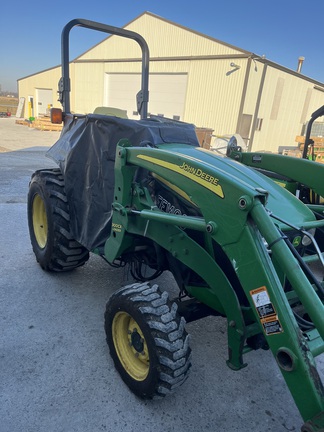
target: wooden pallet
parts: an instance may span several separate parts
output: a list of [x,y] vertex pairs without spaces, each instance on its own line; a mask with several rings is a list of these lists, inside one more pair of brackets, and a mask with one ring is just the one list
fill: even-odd
[[[320,137],[313,136],[309,137],[314,141],[315,146],[324,146],[324,137]],[[295,141],[299,143],[300,144],[304,144],[305,142],[305,136],[296,136],[296,137]]]
[[33,124],[32,127],[39,130],[48,131],[61,131],[63,126],[62,124],[55,124],[51,123],[51,121],[49,117],[41,117],[36,119],[31,123]]
[[44,131],[61,131],[63,126],[62,124],[52,124],[49,117],[40,117],[31,122],[27,120],[19,119],[16,120],[16,124],[18,124]]
[[20,125],[27,126],[29,127],[31,124],[32,123],[27,120],[23,119],[17,119],[15,122],[15,123]]
[[[324,152],[324,137],[317,137],[311,136],[310,139],[312,139],[314,142],[314,149],[315,153],[320,152]],[[296,142],[300,143],[299,144],[299,148],[303,151],[305,142],[305,136],[296,136]]]

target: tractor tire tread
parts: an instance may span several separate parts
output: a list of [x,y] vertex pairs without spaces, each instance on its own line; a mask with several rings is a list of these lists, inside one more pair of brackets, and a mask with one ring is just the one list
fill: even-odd
[[[146,282],[126,286],[113,294],[111,298],[118,300],[118,296],[127,297],[127,300],[132,303],[141,314],[150,330],[155,348],[155,352],[158,358],[160,372],[158,383],[150,397],[146,395],[139,395],[145,398],[161,398],[172,392],[184,382],[188,377],[191,366],[191,350],[189,344],[189,336],[186,332],[185,327],[185,320],[177,312],[177,305],[169,300],[169,296],[166,291],[161,292],[157,284],[151,286]],[[108,301],[106,314],[108,313],[109,303]]]
[[43,255],[38,249],[37,244],[34,245],[32,240],[33,247],[37,260],[44,270],[60,272],[69,271],[83,265],[89,258],[89,251],[74,239],[70,230],[70,224],[69,207],[64,186],[64,179],[59,168],[39,170],[34,173],[31,178],[30,187],[35,183],[43,194],[43,200],[47,201],[47,211],[51,212],[48,218],[52,221],[49,227],[52,232],[47,236],[51,238],[47,257],[43,259]]

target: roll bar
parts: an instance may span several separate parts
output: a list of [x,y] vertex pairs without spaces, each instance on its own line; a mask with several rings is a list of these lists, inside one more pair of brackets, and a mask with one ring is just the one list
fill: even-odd
[[141,88],[137,95],[137,109],[140,114],[141,119],[147,118],[147,114],[149,94],[148,89],[149,67],[149,51],[147,43],[142,36],[135,32],[124,29],[92,21],[81,19],[73,19],[65,25],[62,32],[61,41],[61,45],[62,77],[59,82],[59,87],[58,91],[59,95],[59,100],[63,107],[63,111],[66,113],[70,113],[70,89],[69,52],[69,35],[72,28],[76,26],[79,26],[94,30],[135,40],[140,45],[142,52],[142,71]]
[[310,138],[312,126],[315,120],[320,117],[324,115],[324,104],[323,106],[316,110],[316,111],[312,113],[311,118],[308,123],[307,129],[306,132],[305,141],[302,158],[307,158],[308,149],[310,142]]

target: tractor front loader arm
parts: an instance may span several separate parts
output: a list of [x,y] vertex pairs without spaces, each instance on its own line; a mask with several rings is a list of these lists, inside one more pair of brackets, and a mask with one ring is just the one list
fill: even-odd
[[321,196],[324,196],[324,192],[323,173],[324,169],[323,164],[315,163],[307,159],[301,159],[293,157],[266,153],[244,153],[233,151],[230,156],[232,158],[248,166],[258,169],[268,170],[289,178],[301,184],[307,185],[309,187],[315,192]]
[[[253,223],[246,234],[251,240],[245,239],[245,243],[249,245],[250,251],[254,250],[257,267],[253,266],[254,280],[251,280],[251,263],[247,262],[238,269],[242,285],[247,288],[249,297],[254,305],[254,309],[257,313],[269,346],[276,360],[298,408],[304,420],[313,421],[317,417],[318,428],[309,425],[302,430],[309,431],[315,431],[324,430],[324,391],[321,380],[316,368],[315,356],[324,351],[324,335],[323,304],[288,248],[284,240],[278,232],[264,206],[259,202],[250,210]],[[297,323],[287,297],[278,278],[272,263],[274,260],[278,262],[293,287],[295,294],[303,304],[316,328],[313,334],[316,343],[312,344],[306,335],[302,333]],[[263,238],[271,247],[272,261],[262,245]],[[258,236],[260,241],[255,241]]]
[[[166,252],[200,276],[205,282],[204,286],[189,285],[185,287],[188,294],[227,318],[229,354],[228,365],[233,369],[239,369],[245,366],[243,355],[252,349],[247,340],[256,335],[262,335],[273,354],[305,423],[302,430],[306,432],[324,431],[324,391],[315,363],[315,357],[324,351],[324,308],[317,289],[305,275],[287,243],[286,233],[291,227],[277,221],[285,215],[294,225],[311,227],[318,224],[312,212],[288,192],[273,182],[232,161],[226,164],[222,158],[218,159],[211,153],[183,145],[166,145],[160,148],[138,148],[124,143],[118,148],[115,166],[115,200],[113,204],[112,233],[105,245],[105,256],[111,263],[133,247],[134,237],[148,239],[162,247]],[[181,197],[200,210],[201,216],[196,217],[167,213],[156,207],[156,201],[143,182],[136,181],[138,170],[148,172],[153,180],[159,179]],[[292,307],[295,303],[303,305],[313,325],[313,329],[302,330],[298,324]],[[222,264],[222,260],[228,260],[237,280],[236,285]],[[203,233],[199,244],[191,232]],[[289,281],[290,290],[284,290],[285,281]]]

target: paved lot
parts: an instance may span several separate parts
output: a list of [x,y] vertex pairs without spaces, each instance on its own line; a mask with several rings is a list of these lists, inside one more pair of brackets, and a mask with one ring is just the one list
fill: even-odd
[[[193,353],[193,364],[191,376],[177,392],[165,399],[152,402],[144,402],[135,397],[122,382],[114,368],[107,349],[103,327],[103,316],[106,300],[115,289],[130,282],[127,272],[110,268],[99,258],[93,255],[85,266],[69,274],[52,274],[42,271],[35,261],[30,244],[26,219],[26,197],[30,175],[36,169],[55,165],[43,155],[59,136],[57,132],[42,132],[15,124],[14,119],[0,119],[0,313],[0,431],[5,432],[94,432],[98,431],[185,432],[207,431],[242,432],[280,432],[300,430],[302,421],[272,356],[269,352],[258,351],[245,356],[249,367],[235,373],[226,367],[226,331],[224,319],[209,318],[188,325]],[[170,276],[165,274],[157,281],[162,287],[174,286]],[[322,371],[324,363],[320,357]]]

